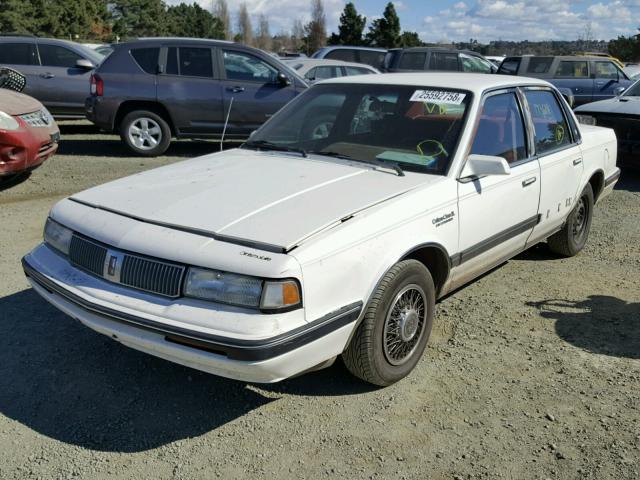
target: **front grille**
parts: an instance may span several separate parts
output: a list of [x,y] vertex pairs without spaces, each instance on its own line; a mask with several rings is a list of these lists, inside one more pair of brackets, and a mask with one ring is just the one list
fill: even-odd
[[70,243],[69,256],[71,263],[99,276],[103,276],[104,272],[104,265],[107,252],[107,248],[89,241],[81,237],[74,235]]
[[21,119],[30,126],[35,127],[47,127],[53,124],[53,118],[50,114],[46,109],[42,109],[42,110],[28,114],[20,115]]
[[40,155],[45,153],[53,147],[53,143],[51,142],[50,142],[43,145],[39,148],[38,154]]
[[69,258],[72,264],[109,281],[127,286],[132,288],[170,297],[176,297],[180,296],[182,280],[185,270],[184,266],[169,263],[146,257],[125,253],[74,234],[71,241],[69,253]]
[[120,283],[132,287],[172,297],[176,297],[180,295],[180,289],[184,267],[165,263],[130,255],[125,255],[120,276]]

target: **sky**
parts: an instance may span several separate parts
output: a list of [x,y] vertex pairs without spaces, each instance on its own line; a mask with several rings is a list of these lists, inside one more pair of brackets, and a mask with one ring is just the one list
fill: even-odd
[[[609,40],[618,36],[635,34],[640,26],[640,0],[587,1],[583,0],[399,0],[393,2],[400,18],[402,30],[417,31],[422,41],[433,42],[462,41],[474,38],[481,42],[493,40],[574,40],[587,37],[594,39]],[[259,14],[264,14],[268,17],[272,34],[290,30],[294,19],[299,18],[304,22],[309,21],[310,0],[245,0],[256,24]],[[381,15],[388,0],[353,0],[358,12],[367,17],[368,23]],[[340,14],[347,0],[323,0],[329,32],[336,31]],[[234,24],[238,8],[243,0],[227,0]],[[214,0],[195,0],[204,8],[210,9]],[[189,3],[194,0],[168,0],[169,5],[185,1]]]

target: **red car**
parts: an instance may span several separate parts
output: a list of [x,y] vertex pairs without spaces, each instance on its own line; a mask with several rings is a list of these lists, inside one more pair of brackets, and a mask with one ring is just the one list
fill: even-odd
[[60,136],[60,132],[52,116],[42,104],[33,98],[23,94],[0,88],[0,179],[33,169],[39,166],[56,152]]

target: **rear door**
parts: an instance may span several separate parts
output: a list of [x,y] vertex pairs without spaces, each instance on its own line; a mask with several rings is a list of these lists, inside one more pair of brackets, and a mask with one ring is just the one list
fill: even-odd
[[27,81],[24,93],[42,101],[40,78],[40,68],[37,50],[34,42],[10,42],[6,43],[2,42],[0,45],[0,66],[11,68],[25,75]]
[[39,40],[37,45],[41,63],[40,73],[41,91],[39,100],[46,104],[53,114],[57,116],[71,115],[75,116],[80,115],[84,116],[85,99],[90,95],[90,78],[92,70],[76,67],[76,62],[85,58],[68,48],[59,45],[49,44]]
[[541,169],[540,214],[540,221],[532,233],[531,242],[538,241],[552,233],[562,224],[568,213],[573,207],[573,203],[577,195],[583,168],[582,155],[576,136],[578,132],[555,91],[545,87],[532,87],[524,89],[524,96],[528,107],[530,127],[534,132],[534,148]]
[[222,87],[214,58],[214,49],[208,46],[197,45],[165,46],[162,53],[162,72],[157,77],[157,93],[158,101],[165,105],[179,134],[200,135],[206,136],[221,134],[224,121],[222,102]]
[[570,89],[574,98],[574,105],[579,105],[591,102],[593,98],[593,88],[594,84],[589,67],[589,62],[586,60],[560,60],[557,64],[555,70],[553,83],[556,87]]
[[225,119],[228,114],[229,120],[226,132],[229,136],[243,137],[255,130],[296,95],[296,90],[293,84],[285,85],[278,82],[279,69],[264,59],[248,52],[232,48],[220,48],[219,64],[222,71],[222,94]]

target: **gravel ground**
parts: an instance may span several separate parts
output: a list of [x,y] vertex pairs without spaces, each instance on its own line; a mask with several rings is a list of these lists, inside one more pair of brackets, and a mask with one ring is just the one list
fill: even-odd
[[179,142],[169,152],[170,156],[154,159],[129,158],[116,137],[99,134],[86,123],[63,124],[63,141],[58,155],[22,182],[0,192],[0,479],[117,479],[306,478],[336,477],[349,478],[463,479],[474,478],[541,479],[638,479],[640,470],[640,176],[625,173],[615,192],[596,208],[589,246],[574,259],[556,259],[541,245],[521,255],[439,303],[434,331],[425,358],[408,378],[386,389],[374,389],[350,377],[340,362],[328,369],[267,387],[222,379],[135,352],[78,324],[51,307],[29,289],[18,260],[40,241],[46,212],[60,198],[93,185],[217,149],[214,143]]

